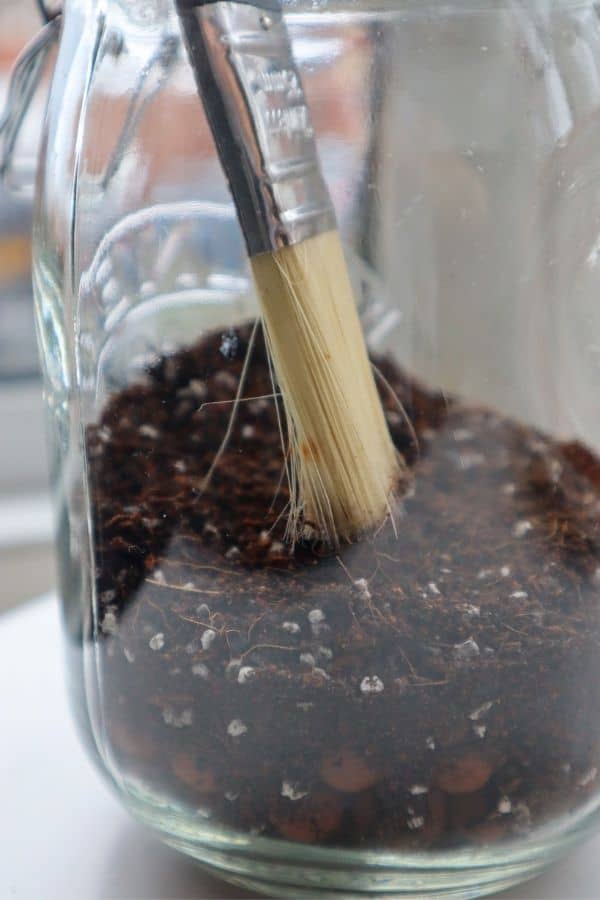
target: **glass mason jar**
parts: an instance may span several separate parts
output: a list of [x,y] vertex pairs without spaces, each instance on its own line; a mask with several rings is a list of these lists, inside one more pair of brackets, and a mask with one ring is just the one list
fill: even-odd
[[240,228],[191,73],[172,0],[66,0],[39,166],[34,234],[34,281],[51,432],[61,594],[73,706],[85,740],[126,806],[165,840],[231,881],[277,896],[479,896],[530,877],[597,826],[599,802],[600,372],[600,20],[592,0],[291,0],[285,16],[313,118],[321,163],[332,196],[390,433],[412,476],[380,530],[334,549],[312,542],[286,543],[286,434],[278,389],[264,346]]

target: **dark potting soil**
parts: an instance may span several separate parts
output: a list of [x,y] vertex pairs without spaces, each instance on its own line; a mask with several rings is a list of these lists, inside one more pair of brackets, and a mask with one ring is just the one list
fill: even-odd
[[380,390],[393,440],[409,464],[412,480],[389,520],[377,532],[338,549],[284,542],[287,491],[279,430],[264,344],[258,337],[242,394],[231,437],[205,490],[201,486],[227,429],[248,345],[250,326],[207,336],[191,348],[161,359],[141,382],[114,395],[86,435],[94,533],[98,634],[107,746],[121,772],[215,823],[294,840],[353,846],[438,848],[502,839],[585,805],[596,788],[600,754],[600,461],[579,443],[561,443],[489,410],[466,405],[423,388],[386,358],[376,362],[408,414],[408,425],[388,387]]

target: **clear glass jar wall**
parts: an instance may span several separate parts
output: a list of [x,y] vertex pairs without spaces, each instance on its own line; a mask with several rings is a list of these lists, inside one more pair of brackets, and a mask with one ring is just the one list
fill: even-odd
[[281,897],[327,893],[474,897],[530,876],[596,825],[599,718],[600,460],[598,283],[600,26],[593,3],[336,2],[286,5],[287,20],[316,128],[319,152],[337,212],[389,430],[411,473],[409,484],[378,531],[334,550],[315,543],[286,543],[285,425],[262,336],[241,233],[191,75],[171,2],[69,1],[65,13],[40,166],[35,231],[35,290],[51,427],[62,599],[72,698],[85,740],[129,808],[172,844],[236,881]]

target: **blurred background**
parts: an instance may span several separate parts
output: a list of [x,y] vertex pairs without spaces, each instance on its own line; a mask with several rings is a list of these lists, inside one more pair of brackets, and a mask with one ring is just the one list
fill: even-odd
[[[0,184],[0,420],[3,424],[0,440],[0,612],[53,587],[54,577],[51,538],[51,512],[48,494],[42,392],[35,336],[30,270],[30,201],[12,198]],[[4,106],[11,67],[17,54],[41,25],[35,3],[18,0],[0,0],[0,109]],[[43,97],[38,97],[32,116],[33,120],[43,114]],[[30,130],[33,141],[35,120]]]

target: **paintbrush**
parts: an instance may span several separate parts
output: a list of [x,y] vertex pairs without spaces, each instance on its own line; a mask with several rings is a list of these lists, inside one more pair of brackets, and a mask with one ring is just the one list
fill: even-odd
[[331,200],[321,171],[310,114],[281,7],[275,2],[195,2],[176,0],[186,47],[223,170],[229,183],[249,255],[261,311],[264,333],[284,406],[289,444],[286,460],[291,499],[287,534],[291,540],[307,536],[338,543],[381,523],[390,509],[390,498],[404,467],[391,441],[365,345]]

